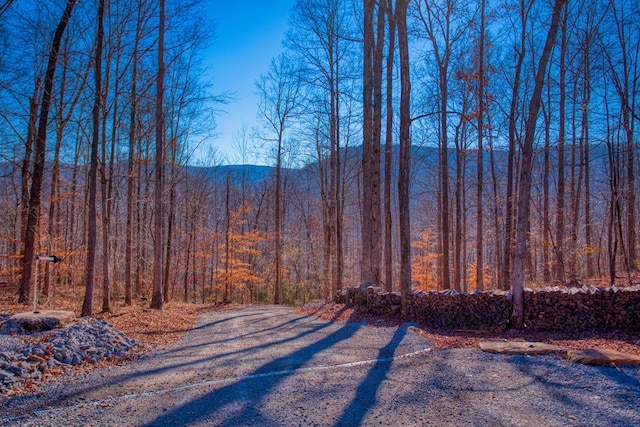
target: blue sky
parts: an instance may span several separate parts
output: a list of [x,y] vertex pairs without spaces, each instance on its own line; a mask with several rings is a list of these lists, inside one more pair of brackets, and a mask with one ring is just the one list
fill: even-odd
[[208,142],[215,146],[220,155],[225,156],[233,163],[234,150],[233,137],[241,131],[243,123],[250,129],[256,124],[256,109],[257,99],[254,93],[254,83],[261,74],[267,71],[270,61],[282,51],[282,40],[287,29],[289,12],[295,0],[266,1],[262,0],[209,0],[210,14],[215,24],[215,37],[209,50],[207,59],[216,92],[228,91],[234,93],[234,100],[224,108],[226,112],[217,118],[217,131],[219,135],[215,140]]

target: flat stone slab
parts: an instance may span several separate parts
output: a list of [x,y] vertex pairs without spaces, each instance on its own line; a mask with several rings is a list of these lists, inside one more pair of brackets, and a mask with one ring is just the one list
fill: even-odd
[[563,353],[567,351],[566,347],[537,342],[501,341],[480,341],[477,346],[483,351],[490,353],[495,353],[511,355],[539,355]]
[[631,365],[640,366],[640,356],[634,355],[613,350],[603,349],[588,349],[584,350],[569,350],[567,353],[567,357],[570,362],[588,365],[603,366],[615,365],[619,366],[626,365]]
[[71,323],[75,320],[75,314],[70,311],[52,311],[28,312],[14,314],[4,321],[0,327],[0,332],[5,334],[10,333],[27,332],[25,333],[43,331],[54,329],[61,328]]

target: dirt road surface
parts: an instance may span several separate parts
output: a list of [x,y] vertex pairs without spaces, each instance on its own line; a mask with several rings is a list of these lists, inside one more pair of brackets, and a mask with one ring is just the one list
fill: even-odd
[[312,316],[298,315],[286,307],[260,306],[225,312],[212,312],[201,316],[199,325],[176,344],[122,365],[75,375],[41,389],[37,395],[10,399],[0,410],[0,420],[4,425],[193,426],[304,426],[475,425],[484,426],[633,425],[640,420],[640,368],[597,368],[571,364],[555,356],[536,357],[491,355],[472,349],[435,350],[407,324],[397,328],[378,328],[350,322],[325,322]]

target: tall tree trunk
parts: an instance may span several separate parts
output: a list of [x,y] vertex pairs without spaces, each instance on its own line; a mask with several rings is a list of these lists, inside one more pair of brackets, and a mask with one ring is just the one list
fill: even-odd
[[27,135],[25,143],[25,152],[21,169],[21,240],[24,242],[26,238],[26,233],[28,218],[29,207],[30,189],[29,181],[32,156],[37,129],[38,115],[38,99],[42,81],[41,77],[37,77],[33,94],[29,99],[29,117]]
[[522,149],[522,160],[519,181],[519,193],[517,206],[516,241],[514,259],[514,268],[512,280],[513,306],[511,321],[512,325],[518,329],[524,328],[524,292],[525,266],[527,255],[527,234],[530,212],[530,199],[532,180],[533,152],[533,144],[536,127],[536,123],[541,102],[541,96],[547,66],[558,30],[560,15],[567,0],[555,0],[553,8],[552,20],[542,53],[539,59],[536,73],[534,90],[531,96],[525,130],[525,137]]
[[373,231],[372,216],[371,163],[370,159],[372,150],[373,132],[373,90],[374,86],[373,69],[373,53],[375,45],[373,23],[375,0],[363,0],[364,4],[363,51],[363,120],[362,169],[362,222],[361,227],[362,248],[360,269],[361,273],[360,279],[362,283],[374,282],[372,267],[372,235]]
[[230,176],[227,175],[226,183],[225,206],[226,217],[225,226],[225,269],[224,280],[223,303],[226,304],[231,302],[229,289],[231,276],[230,278],[231,248],[230,244],[231,226],[230,195]]
[[407,306],[409,293],[411,289],[411,241],[409,195],[410,162],[411,150],[410,127],[411,123],[410,114],[410,96],[411,92],[409,62],[409,54],[407,30],[407,15],[408,0],[396,0],[396,10],[395,14],[398,28],[398,39],[400,62],[401,94],[400,109],[400,146],[398,188],[400,236],[400,279],[402,314],[407,315]]
[[[175,135],[169,144],[171,154],[170,157],[170,167],[171,167],[169,183],[169,197],[167,213],[166,257],[165,255],[163,294],[163,299],[164,303],[169,303],[172,294],[171,273],[173,257],[172,258],[174,239],[174,227],[175,219],[176,197],[177,193],[176,189],[178,178],[177,157],[179,147]],[[180,122],[179,118],[175,121]]]
[[381,240],[380,209],[380,143],[381,99],[382,57],[381,34],[384,30],[384,24],[379,21],[384,19],[384,15],[379,12],[377,29],[378,43],[376,44],[375,33],[373,25],[374,19],[375,0],[364,0],[364,55],[363,78],[363,133],[362,202],[362,239],[361,282],[376,284],[380,283]]
[[67,0],[67,4],[60,21],[55,31],[48,60],[44,83],[43,93],[34,153],[35,157],[27,216],[27,222],[24,240],[23,269],[19,297],[19,303],[25,303],[28,299],[31,276],[32,265],[34,258],[37,231],[40,212],[42,183],[43,179],[45,162],[48,117],[53,89],[53,83],[61,40],[68,23],[77,0]]
[[[502,265],[501,255],[502,257],[502,249],[500,237],[500,212],[498,200],[499,200],[498,183],[494,146],[492,137],[490,135],[488,143],[489,144],[490,166],[492,181],[493,214],[493,221],[495,240],[494,238],[495,250],[494,274],[497,276],[495,283],[499,284],[502,280],[500,276],[501,272],[500,266]],[[489,118],[488,123],[489,128],[491,128],[491,121]]]
[[[545,284],[551,283],[551,278],[549,244],[552,240],[551,232],[550,213],[550,184],[549,180],[550,172],[550,131],[551,127],[550,118],[550,111],[542,107],[544,118],[544,148],[543,171],[543,221],[542,244],[543,280]],[[547,102],[548,107],[551,103],[550,95],[548,93]]]
[[164,59],[165,15],[165,0],[159,0],[158,54],[158,65],[156,97],[156,118],[155,129],[156,137],[155,166],[154,215],[154,230],[155,238],[153,252],[154,267],[153,268],[153,294],[151,304],[151,308],[156,309],[162,309],[163,273],[163,250],[164,246],[163,242],[164,216],[163,201],[164,189],[164,126],[164,110],[163,112],[165,66]]
[[384,252],[383,256],[384,274],[384,281],[385,289],[390,293],[393,289],[392,235],[392,215],[391,192],[393,131],[393,74],[395,43],[395,21],[397,18],[393,16],[393,0],[387,0],[386,7],[388,16],[389,40],[388,51],[386,65],[386,120],[384,158],[384,216],[385,220],[384,229]]
[[584,202],[585,222],[586,269],[586,274],[589,279],[595,275],[595,270],[593,264],[593,251],[591,215],[590,171],[590,149],[589,126],[589,118],[588,114],[591,90],[590,83],[590,38],[588,37],[585,46],[584,53],[583,88],[581,135],[583,151],[583,155],[585,183],[585,198]]
[[442,273],[441,282],[444,289],[451,289],[450,274],[450,221],[449,192],[448,151],[448,116],[447,112],[448,98],[448,90],[447,69],[440,64],[439,71],[440,111],[440,145],[440,177],[441,209],[441,216],[440,221],[441,225],[442,253]]
[[[116,58],[113,109],[111,117],[111,136],[109,145],[107,135],[107,123],[109,116],[109,112],[105,105],[103,113],[102,138],[102,159],[100,163],[102,222],[102,279],[103,283],[102,290],[102,312],[111,312],[111,281],[109,265],[109,260],[112,249],[110,244],[111,228],[113,178],[114,172],[116,138],[118,125],[119,79],[120,58],[119,53],[122,38],[118,38],[115,49]],[[114,52],[112,51],[107,53],[105,76],[105,85],[104,92],[106,97],[110,91],[109,87],[111,76],[111,62]],[[109,44],[113,45],[113,40],[109,40]]]
[[[462,119],[456,128],[454,140],[456,151],[456,177],[454,195],[455,217],[453,251],[453,286],[455,290],[461,291],[462,277],[463,270],[462,263],[463,229],[463,212],[462,201],[464,189],[463,175],[465,159],[465,149],[460,146],[463,142],[465,131],[465,125]],[[462,102],[462,111],[466,111],[466,104],[467,102],[466,97]]]
[[[60,83],[58,108],[55,115],[56,119],[56,123],[54,157],[52,165],[49,204],[49,211],[47,229],[48,239],[47,248],[47,252],[51,253],[55,246],[54,242],[56,237],[56,212],[58,193],[60,170],[60,166],[59,161],[60,157],[60,153],[66,120],[63,119],[64,102],[66,87],[68,63],[69,59],[68,50],[65,49],[62,74]],[[44,281],[42,289],[42,294],[48,297],[50,294],[50,272],[49,263],[45,263]]]
[[616,211],[615,207],[618,199],[618,167],[617,154],[615,151],[615,147],[611,130],[611,121],[608,102],[605,100],[605,108],[607,132],[606,142],[609,166],[609,194],[608,213],[607,236],[607,247],[609,283],[611,287],[615,284],[616,274],[616,266],[617,248],[618,242],[616,233],[614,233],[616,217]]
[[92,116],[93,127],[90,160],[89,183],[88,190],[89,194],[88,242],[87,253],[86,276],[86,286],[82,309],[82,316],[91,316],[93,309],[93,298],[95,283],[95,268],[97,245],[97,210],[96,206],[97,180],[98,156],[100,133],[100,113],[103,102],[102,77],[102,53],[104,33],[104,14],[105,0],[100,0],[98,7],[98,25],[96,35],[94,65],[94,91],[95,95]]
[[339,38],[338,34],[329,34],[329,40],[330,42],[328,46],[330,54],[329,66],[330,72],[330,107],[331,111],[330,115],[331,161],[331,192],[333,196],[331,203],[334,211],[333,220],[333,226],[334,231],[333,242],[335,247],[333,259],[333,280],[332,287],[334,295],[341,291],[343,286],[344,265],[343,242],[343,225],[341,185],[342,181],[340,147],[341,130],[340,121],[340,88],[341,78],[339,64]]
[[476,242],[476,288],[479,292],[484,290],[484,269],[483,246],[484,237],[483,228],[483,178],[484,180],[483,149],[484,116],[485,102],[484,95],[485,77],[484,66],[485,12],[485,0],[480,0],[480,28],[478,57],[478,106],[477,129],[478,135],[477,176],[477,190],[476,197],[477,201]]
[[274,304],[281,304],[282,302],[282,208],[281,196],[282,188],[282,160],[283,138],[283,128],[278,135],[278,142],[276,164],[276,179],[274,216],[275,238],[275,270],[274,293]]
[[565,62],[567,45],[567,40],[566,36],[567,18],[568,13],[565,8],[562,20],[561,31],[559,82],[559,115],[558,120],[559,124],[558,143],[558,172],[556,214],[555,258],[554,269],[554,278],[557,282],[564,283],[565,279],[565,261],[564,257],[565,237],[565,226],[564,222],[565,210],[565,138],[566,134],[565,129],[565,123],[566,117],[565,113],[566,99],[565,81],[566,79],[566,66]]
[[[580,199],[582,190],[583,172],[583,160],[582,139],[577,137],[577,115],[576,109],[578,100],[578,83],[576,78],[573,85],[572,116],[571,122],[572,128],[572,134],[570,184],[571,193],[570,204],[571,219],[570,238],[569,267],[569,280],[573,281],[577,280],[579,273],[577,263],[577,247],[580,205]],[[577,178],[576,175],[576,168],[577,170]]]
[[383,100],[382,89],[384,56],[385,26],[386,18],[383,3],[379,2],[378,6],[376,26],[376,42],[374,50],[373,67],[374,76],[373,105],[373,136],[371,158],[372,204],[372,262],[374,282],[378,286],[383,280],[381,269],[382,255],[382,234],[381,177],[381,148],[382,114]]
[[516,129],[517,125],[520,86],[521,84],[521,76],[526,50],[526,29],[528,13],[531,6],[525,6],[524,0],[520,0],[520,44],[516,52],[517,57],[516,66],[514,72],[514,81],[512,87],[512,97],[510,103],[508,126],[508,145],[507,178],[505,215],[504,249],[502,271],[502,289],[506,290],[510,288],[511,284],[512,270],[512,255],[514,242],[514,205],[515,195],[514,188],[515,163],[517,147],[516,141],[517,135]]

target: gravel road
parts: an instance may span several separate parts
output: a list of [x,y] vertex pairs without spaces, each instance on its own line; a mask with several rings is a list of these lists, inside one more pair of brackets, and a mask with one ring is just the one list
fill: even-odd
[[4,425],[153,426],[193,425],[320,426],[392,425],[557,426],[625,426],[636,425],[640,419],[640,368],[591,367],[571,364],[556,356],[507,356],[487,354],[474,349],[434,350],[406,324],[398,328],[376,328],[357,323],[326,322],[310,316],[296,315],[290,307],[261,306],[226,312],[212,312],[201,316],[198,326],[176,344],[149,354],[137,361],[118,366],[70,375],[39,390],[37,394],[11,398],[0,408],[0,423]]

